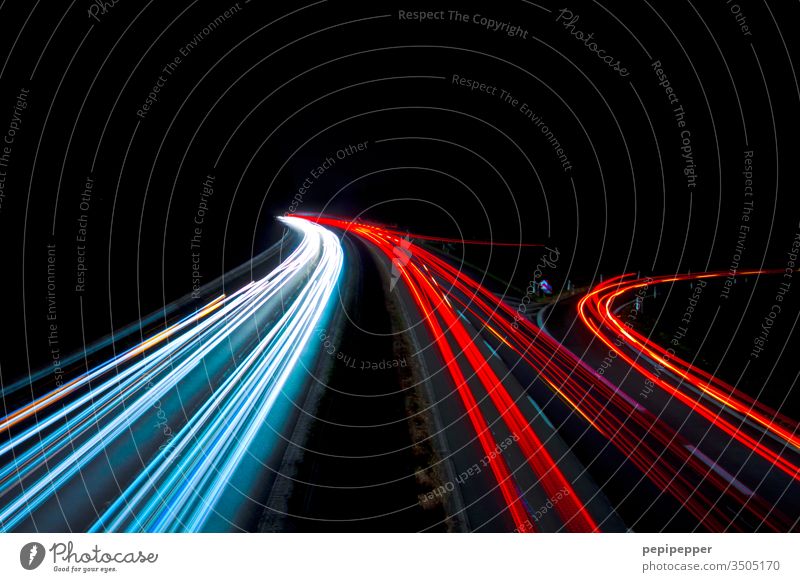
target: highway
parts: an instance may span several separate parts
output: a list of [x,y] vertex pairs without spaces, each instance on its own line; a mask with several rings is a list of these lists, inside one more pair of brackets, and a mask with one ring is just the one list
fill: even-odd
[[[584,294],[523,313],[427,243],[446,240],[333,217],[292,216],[280,218],[290,234],[255,258],[202,289],[203,305],[182,299],[143,319],[137,330],[161,320],[167,324],[135,343],[136,324],[90,346],[85,355],[102,362],[60,386],[49,386],[0,417],[0,531],[180,532],[219,531],[478,531],[482,532],[797,531],[800,511],[800,440],[797,422],[684,359],[639,331],[621,314],[637,306],[642,291],[678,281],[703,281],[725,276],[717,272],[642,278],[624,275],[600,283]],[[6,388],[4,403],[20,399],[24,387],[41,386],[48,374],[39,372]],[[120,339],[127,348],[109,355]]]
[[325,229],[297,219],[285,218],[283,223],[302,234],[299,244],[272,272],[230,294],[220,296],[149,339],[0,419],[0,430],[6,438],[0,446],[0,524],[2,531],[212,531],[236,529],[249,488],[264,483],[262,458],[279,443],[271,426],[282,426],[280,415],[289,407],[284,392],[300,389],[300,380],[292,378],[294,367],[325,312],[342,268],[342,251],[338,239]]
[[[797,452],[787,441],[781,442],[763,426],[737,411],[746,400],[752,416],[770,415],[779,426],[791,426],[791,421],[748,399],[739,391],[727,386],[727,398],[719,399],[724,382],[692,366],[690,373],[679,374],[680,366],[687,364],[675,356],[663,357],[667,349],[636,333],[629,321],[618,313],[624,308],[633,309],[633,299],[646,280],[627,276],[628,284],[620,284],[621,279],[607,280],[579,299],[564,300],[540,316],[540,324],[578,365],[571,380],[573,399],[604,393],[603,398],[590,407],[588,397],[579,405],[552,402],[549,414],[569,424],[571,411],[581,410],[625,455],[596,470],[608,484],[607,493],[619,505],[633,505],[625,522],[642,531],[794,531],[798,528],[797,473],[791,467],[797,464]],[[568,440],[576,449],[601,454],[607,452],[593,443],[593,434],[572,428]],[[672,277],[648,278],[649,285],[668,282]],[[612,296],[631,300],[615,308]],[[716,276],[702,273],[692,277]],[[646,488],[647,480],[656,487]]]
[[[619,515],[630,529],[687,531],[792,531],[797,529],[797,423],[746,396],[720,380],[679,359],[666,357],[666,350],[632,332],[612,311],[614,300],[633,293],[645,283],[622,277],[597,286],[579,301],[561,301],[556,319],[564,333],[551,334],[441,257],[377,225],[320,218],[314,219],[372,242],[392,263],[392,269],[406,284],[441,362],[427,365],[435,373],[446,370],[484,454],[510,433],[515,441],[491,467],[497,488],[516,531],[562,529],[572,532],[619,528]],[[526,494],[549,495],[566,484],[582,490],[569,489],[572,502],[556,509],[561,523],[531,523],[532,504]],[[570,445],[556,461],[551,443],[559,443],[562,434]],[[640,389],[649,384],[656,388],[648,398],[642,399]],[[518,473],[520,459],[529,466],[528,479]],[[544,417],[553,428],[549,435],[536,420]],[[691,275],[696,279],[722,276],[718,272]],[[670,282],[672,277],[649,278],[650,284]],[[469,508],[469,485],[459,488]],[[647,359],[662,369],[654,373],[643,362]],[[454,405],[438,403],[440,414]],[[606,498],[612,501],[614,512],[608,512]],[[583,329],[571,324],[580,316]],[[523,412],[526,401],[533,406]],[[507,431],[494,433],[502,425]]]
[[[583,468],[544,418],[505,364],[481,338],[482,333],[498,332],[470,306],[478,301],[474,291],[483,288],[438,257],[391,231],[370,225],[325,218],[313,218],[318,222],[360,238],[383,254],[387,265],[404,282],[406,312],[418,314],[407,319],[423,351],[414,357],[423,358],[436,395],[434,406],[451,453],[447,461],[453,465],[451,473],[458,476],[457,483],[463,513],[470,530],[489,531],[601,531],[600,522],[610,531],[624,530],[624,526]],[[500,306],[488,307],[488,314],[496,313]]]

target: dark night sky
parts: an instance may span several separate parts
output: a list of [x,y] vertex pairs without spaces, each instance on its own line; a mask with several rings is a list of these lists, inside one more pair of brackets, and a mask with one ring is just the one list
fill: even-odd
[[[778,36],[774,23],[798,21],[797,3],[743,4],[751,34],[744,33],[724,2],[625,2],[604,8],[592,2],[573,2],[574,29],[558,21],[560,5],[514,1],[466,4],[240,2],[238,10],[206,36],[202,29],[235,3],[185,0],[149,4],[121,2],[94,21],[84,9],[66,11],[68,2],[48,2],[29,15],[28,5],[2,18],[0,40],[6,60],[1,78],[0,131],[6,132],[21,88],[30,91],[10,156],[0,212],[0,241],[3,251],[3,382],[7,382],[47,363],[47,244],[55,244],[56,294],[61,347],[67,354],[125,324],[192,290],[191,240],[207,176],[214,177],[202,228],[199,265],[206,281],[247,260],[280,235],[273,217],[287,212],[304,180],[312,181],[296,210],[361,217],[416,232],[454,237],[539,242],[559,247],[563,255],[553,278],[589,283],[598,273],[692,271],[730,268],[744,209],[744,151],[753,150],[754,203],[741,265],[782,267],[798,226],[796,151],[798,89],[789,58],[798,58],[797,39]],[[474,253],[491,273],[524,284],[537,253]],[[620,60],[629,73],[621,77],[569,31],[593,32],[597,48]],[[570,170],[565,170],[540,127],[526,117],[522,103],[543,120],[568,155]],[[76,292],[80,215],[86,214],[85,289]],[[520,27],[526,38],[488,29],[471,20],[475,14]],[[420,22],[400,20],[398,10],[444,10],[444,20]],[[696,185],[688,186],[682,136],[688,130]],[[497,88],[494,95],[453,84],[453,74]],[[659,60],[678,102],[671,105],[652,62]],[[162,75],[157,101],[143,117],[136,114]],[[200,32],[202,37],[169,74],[163,71]],[[86,178],[94,180],[88,210],[80,209]],[[448,11],[457,5],[469,22],[450,20]],[[316,179],[311,173],[328,158],[335,162]],[[342,148],[366,142],[365,149],[336,156]],[[679,127],[673,108],[683,106],[685,127]],[[503,89],[519,100],[509,103],[499,96]]]

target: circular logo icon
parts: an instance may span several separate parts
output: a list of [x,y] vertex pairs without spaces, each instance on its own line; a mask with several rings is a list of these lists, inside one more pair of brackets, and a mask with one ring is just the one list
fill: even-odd
[[35,542],[24,544],[20,552],[20,562],[23,568],[27,570],[33,570],[40,566],[45,557],[45,549],[42,544]]

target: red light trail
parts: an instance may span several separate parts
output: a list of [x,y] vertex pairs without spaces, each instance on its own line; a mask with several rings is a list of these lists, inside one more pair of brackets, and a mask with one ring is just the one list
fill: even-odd
[[[432,255],[411,243],[408,247],[408,262],[404,265],[398,263],[401,278],[407,285],[434,339],[464,405],[484,451],[488,456],[496,446],[486,421],[459,365],[447,334],[453,339],[470,366],[471,372],[479,381],[511,432],[515,435],[528,463],[541,483],[548,496],[552,498],[560,491],[567,491],[556,508],[568,531],[600,531],[595,521],[580,501],[572,486],[557,465],[477,346],[442,289],[430,273],[431,268],[449,285],[456,283],[456,279],[440,269],[437,263],[431,260]],[[400,242],[399,233],[382,229],[373,225],[355,224],[343,220],[324,218],[308,218],[318,223],[342,229],[361,237],[375,245],[391,260],[396,259],[395,248]],[[491,467],[518,531],[530,531],[533,527],[503,457],[496,456]]]
[[[780,440],[796,448],[800,447],[800,440],[797,436],[797,424],[771,410],[764,405],[736,390],[732,386],[676,356],[671,355],[665,349],[624,324],[613,312],[613,304],[615,300],[646,285],[660,284],[686,280],[715,278],[727,276],[728,272],[711,272],[697,274],[659,277],[646,280],[633,278],[629,275],[615,278],[598,285],[579,302],[579,312],[581,319],[594,335],[610,348],[615,350],[629,365],[662,389],[688,406],[694,411],[760,456],[768,460],[795,480],[800,480],[800,468],[730,422],[704,404],[701,398],[689,392],[686,386],[692,386],[727,409],[737,412]],[[638,358],[617,349],[614,338],[618,338],[636,353],[644,354],[679,377],[682,381],[675,383],[670,382],[638,362]],[[747,271],[740,275],[770,274],[770,271]]]
[[[572,410],[619,450],[643,475],[665,493],[673,497],[709,531],[747,530],[742,513],[754,516],[767,528],[780,532],[792,527],[792,520],[717,466],[665,422],[587,365],[571,351],[526,318],[517,318],[516,311],[479,283],[421,246],[405,242],[407,261],[395,262],[438,346],[485,451],[494,447],[488,428],[445,334],[451,336],[511,431],[519,437],[520,448],[548,494],[567,483],[573,502],[558,507],[562,519],[570,531],[598,531],[597,525],[574,493],[564,476],[459,319],[457,306],[470,315],[521,360],[530,365],[544,382]],[[579,304],[580,317],[605,345],[616,350],[612,334],[621,334],[631,346],[657,361],[664,358],[664,349],[629,329],[612,312],[613,300],[636,289],[643,281],[630,281],[623,286],[617,277],[592,290]],[[743,414],[763,429],[796,444],[796,425],[709,374],[678,359],[670,359],[671,370],[721,404]],[[684,392],[643,368],[632,356],[620,353],[620,357],[635,370],[655,382],[715,426],[796,480],[800,474],[796,465],[706,407],[698,397]],[[396,259],[395,249],[405,234],[368,224],[321,217],[307,219],[350,232],[376,245],[391,260]],[[501,460],[492,468],[517,526],[524,515],[505,463]],[[718,274],[700,274],[692,277],[714,277]],[[666,283],[677,278],[651,279]]]

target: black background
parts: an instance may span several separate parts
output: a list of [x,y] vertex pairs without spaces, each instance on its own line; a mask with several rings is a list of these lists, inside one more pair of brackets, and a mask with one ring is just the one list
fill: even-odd
[[[297,211],[363,218],[422,233],[487,240],[537,242],[559,247],[561,259],[551,278],[582,285],[621,272],[666,273],[730,268],[742,215],[744,150],[754,150],[755,205],[740,268],[786,267],[786,252],[798,229],[796,134],[800,99],[796,75],[798,6],[789,2],[739,2],[752,36],[744,36],[726,2],[642,1],[535,5],[525,1],[454,3],[249,2],[199,43],[170,76],[145,120],[136,115],[163,68],[191,39],[233,3],[204,1],[119,2],[95,21],[86,14],[91,2],[5,2],[0,10],[1,84],[0,131],[6,132],[20,87],[31,91],[13,149],[0,216],[2,255],[2,380],[6,384],[52,362],[47,340],[47,244],[56,244],[59,347],[66,355],[192,290],[190,238],[205,176],[216,176],[202,235],[201,270],[206,281],[243,262],[275,240],[282,231],[273,217],[287,213],[293,196],[312,169],[345,145],[368,141],[367,150],[338,161],[306,193]],[[498,98],[452,84],[453,73],[505,88],[541,115],[567,153],[573,169],[565,172],[544,136],[521,112]],[[523,288],[539,257],[539,250],[469,250],[470,261]],[[528,29],[528,39],[512,38],[472,23],[400,21],[397,10],[438,10],[478,13]],[[650,64],[659,59],[685,111],[698,177],[692,194],[685,185],[680,135],[667,98]],[[781,315],[764,360],[786,390],[798,369],[785,352],[797,316],[796,307]],[[80,192],[88,175],[95,184],[89,215],[86,291],[75,292]],[[555,19],[565,5],[581,18],[576,24],[631,72],[624,78],[605,65]],[[753,317],[742,337],[751,337],[769,305],[744,299],[723,318]],[[716,341],[728,341],[731,328],[721,326]]]

